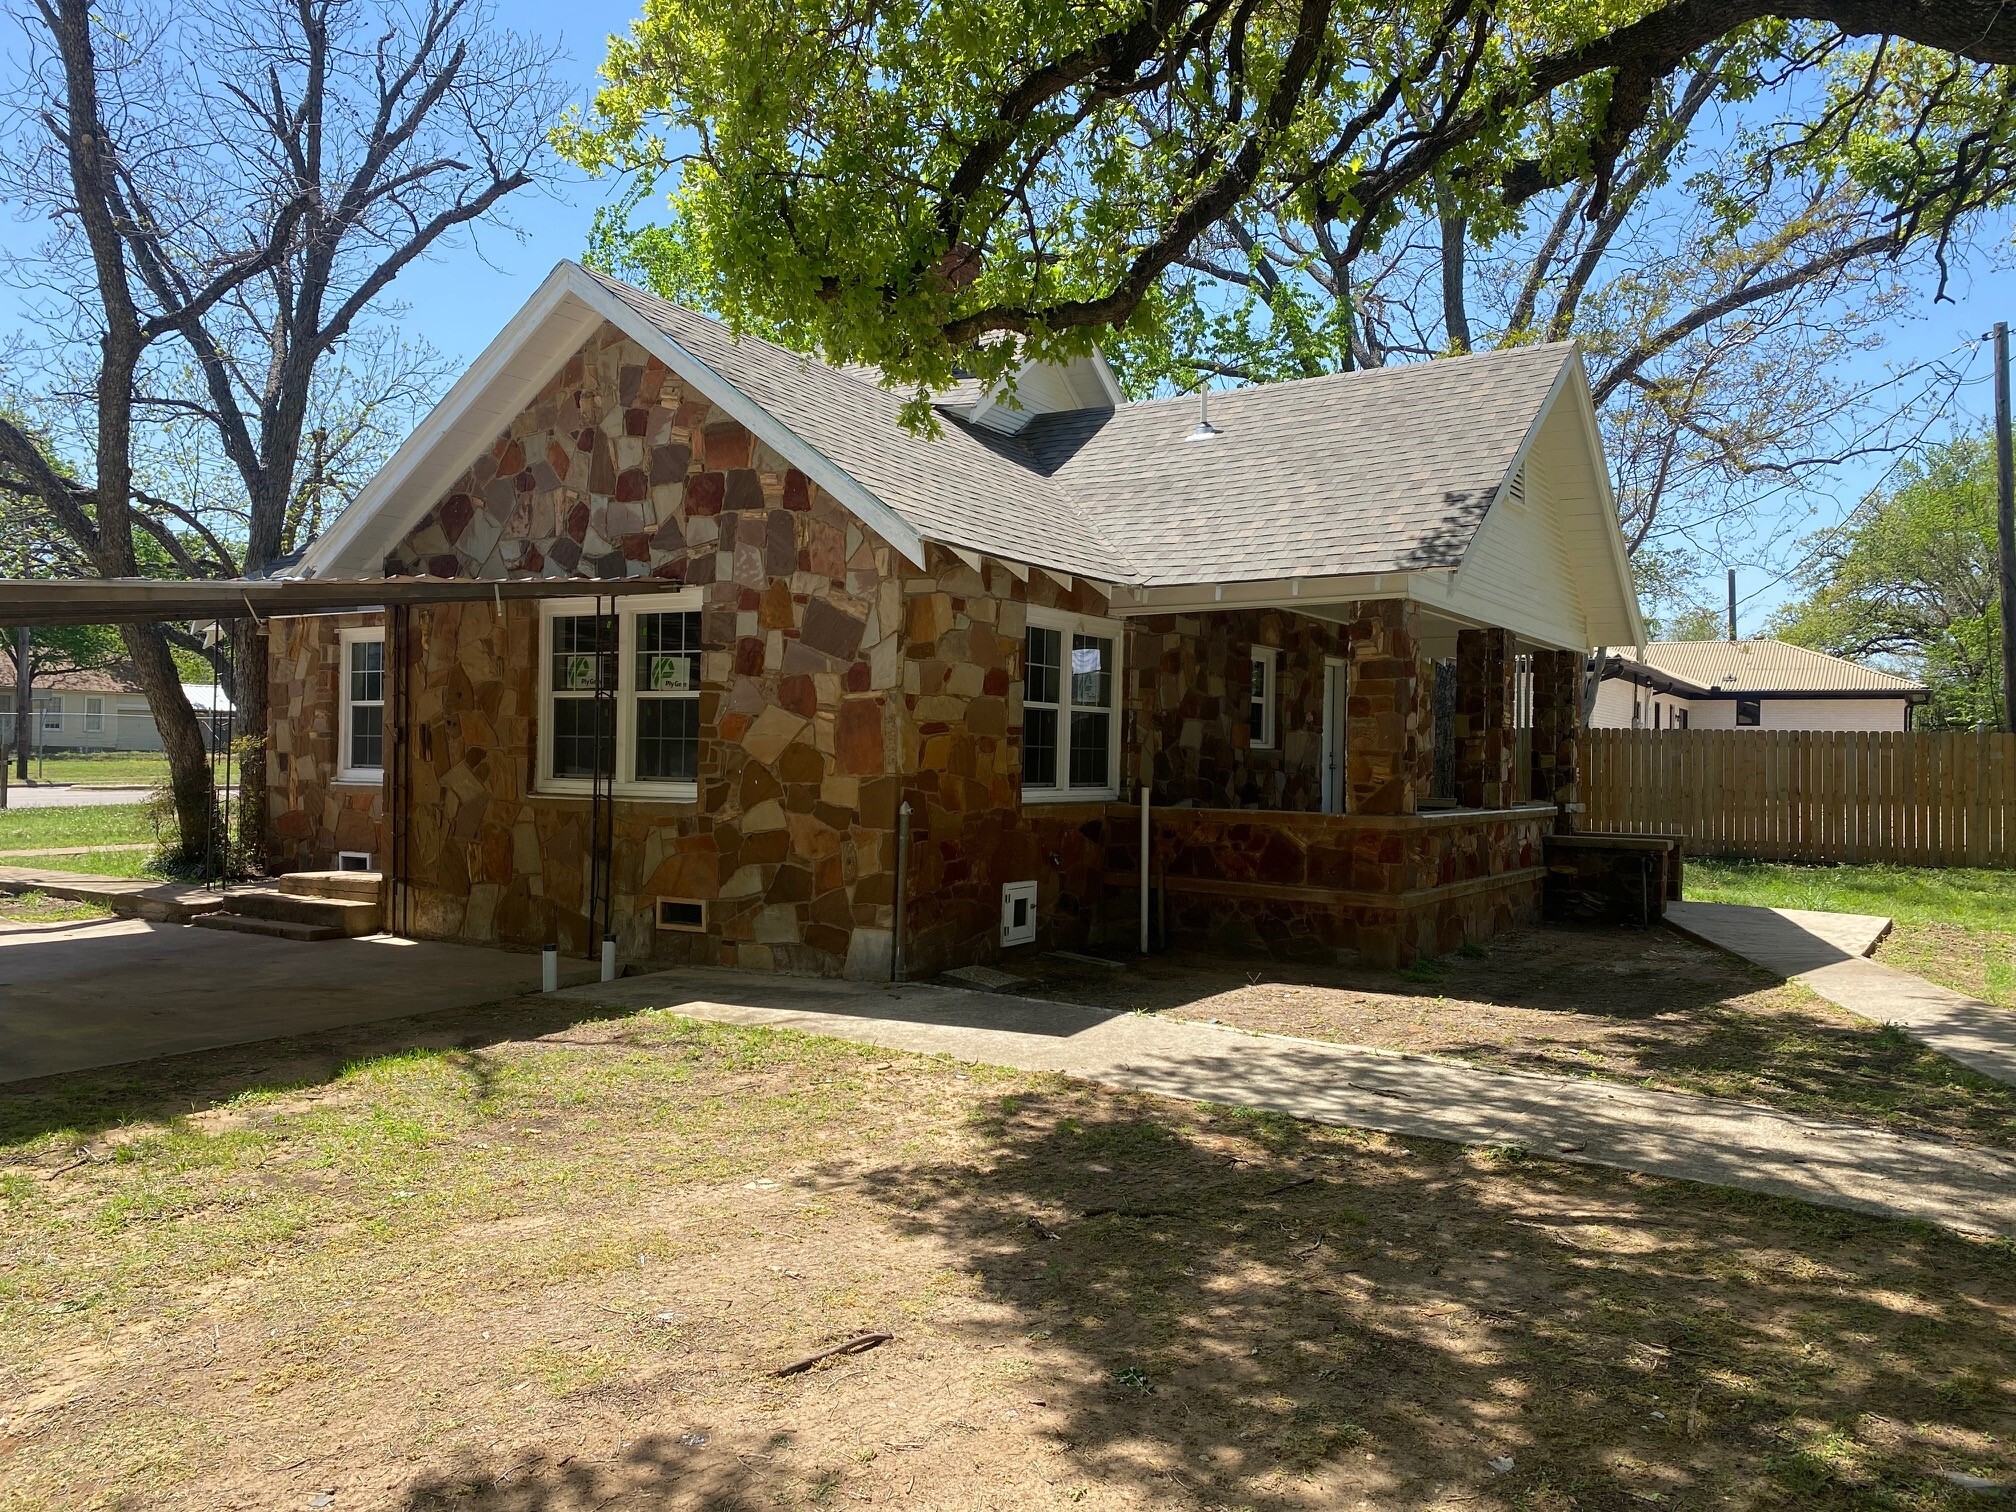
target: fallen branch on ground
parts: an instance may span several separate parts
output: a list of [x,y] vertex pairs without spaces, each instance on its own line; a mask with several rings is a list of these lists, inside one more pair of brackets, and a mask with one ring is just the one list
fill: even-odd
[[784,1377],[803,1372],[823,1360],[840,1355],[861,1353],[893,1340],[894,1335],[884,1332],[870,1332],[855,1336],[841,1343],[804,1356],[772,1371],[772,1377]]

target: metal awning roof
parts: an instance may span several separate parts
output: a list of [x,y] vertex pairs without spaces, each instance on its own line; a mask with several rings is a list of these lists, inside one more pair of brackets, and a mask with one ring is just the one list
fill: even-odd
[[0,580],[0,627],[82,625],[241,618],[374,609],[403,604],[618,596],[678,590],[682,585],[655,578],[530,578],[494,581],[419,577],[363,579],[248,579],[193,581],[130,578],[100,579]]

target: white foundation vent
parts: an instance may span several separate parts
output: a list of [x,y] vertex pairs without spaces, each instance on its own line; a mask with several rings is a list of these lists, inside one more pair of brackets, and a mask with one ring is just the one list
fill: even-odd
[[1002,890],[1001,944],[1005,947],[1033,943],[1036,937],[1037,919],[1037,881],[1005,883]]

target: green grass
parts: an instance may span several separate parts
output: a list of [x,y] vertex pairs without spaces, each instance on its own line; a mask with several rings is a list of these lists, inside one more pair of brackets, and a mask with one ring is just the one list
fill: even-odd
[[1827,911],[1889,915],[1900,922],[1935,923],[1999,931],[2016,928],[2016,871],[1953,868],[1939,869],[1877,865],[1855,866],[1813,866],[1728,860],[1688,860],[1685,891],[1687,899]]
[[2003,1006],[2016,1007],[2016,871],[1957,868],[1915,868],[1884,865],[1816,866],[1725,860],[1689,861],[1685,889],[1688,900],[1890,916],[1896,927],[1877,952],[1881,959],[1938,983]]
[[45,923],[74,922],[109,917],[111,911],[100,904],[55,898],[36,891],[18,894],[0,895],[0,921],[18,923]]
[[[1753,1194],[1102,1091],[1062,1081],[772,1031],[698,1025],[664,1012],[586,1023],[536,1003],[0,1087],[0,1378],[12,1394],[0,1512],[59,1507],[303,1506],[401,1506],[427,1512],[666,1504],[691,1486],[719,1505],[885,1505],[914,1488],[956,1486],[960,1504],[1054,1505],[1062,1477],[1093,1479],[1095,1505],[1320,1507],[1458,1501],[1538,1512],[1649,1505],[1951,1512],[1977,1503],[1936,1471],[2016,1476],[2008,1363],[2016,1343],[2016,1248]],[[890,1346],[781,1383],[768,1367],[872,1326],[895,1334]]]
[[168,780],[169,768],[165,754],[158,752],[108,752],[56,753],[30,760],[30,780],[46,784],[74,784],[108,786],[148,785]]
[[43,846],[110,845],[159,841],[153,821],[143,803],[0,810],[0,850],[31,850]]
[[158,853],[152,850],[108,850],[76,854],[20,855],[7,857],[0,865],[37,868],[103,878],[153,878],[169,880],[171,875],[159,865]]

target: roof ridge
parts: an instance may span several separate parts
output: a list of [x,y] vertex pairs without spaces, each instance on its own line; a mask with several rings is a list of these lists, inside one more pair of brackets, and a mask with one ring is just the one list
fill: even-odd
[[[1312,375],[1299,378],[1249,383],[1235,388],[1211,390],[1213,402],[1259,393],[1273,394],[1287,390],[1323,384],[1338,384],[1460,365],[1478,364],[1544,351],[1570,352],[1579,348],[1574,340],[1531,343],[1489,350]],[[1118,407],[1091,406],[1072,411],[1054,412],[1063,414],[1136,410],[1157,406],[1195,403],[1198,391],[1129,401]]]

